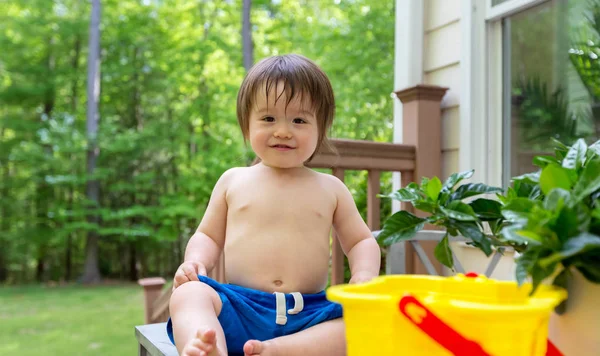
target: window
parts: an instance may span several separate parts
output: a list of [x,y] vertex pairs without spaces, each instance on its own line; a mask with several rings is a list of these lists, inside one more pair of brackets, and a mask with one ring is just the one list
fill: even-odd
[[531,1],[516,12],[509,7],[516,2],[525,3],[521,0],[491,0],[487,10],[503,6],[508,10],[503,14],[493,13],[493,19],[487,21],[501,21],[502,84],[503,158],[503,180],[506,185],[510,177],[530,172],[537,169],[531,162],[534,155],[551,153],[551,136],[569,145],[579,138],[583,138],[589,143],[600,139],[600,0],[556,0],[541,2]]

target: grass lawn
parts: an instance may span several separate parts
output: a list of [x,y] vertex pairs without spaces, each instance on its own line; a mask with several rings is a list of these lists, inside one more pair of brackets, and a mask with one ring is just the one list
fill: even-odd
[[143,324],[143,301],[142,288],[134,284],[121,285],[89,287],[77,286],[46,287],[40,286],[8,287],[0,287],[0,355],[108,355],[137,355],[137,345],[133,326]]

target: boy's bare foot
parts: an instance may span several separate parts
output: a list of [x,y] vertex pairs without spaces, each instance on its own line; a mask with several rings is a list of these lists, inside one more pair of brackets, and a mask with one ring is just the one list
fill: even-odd
[[184,347],[182,351],[181,356],[219,356],[220,354],[217,348],[216,341],[216,330],[209,328],[200,328],[197,332],[195,338],[191,339]]
[[243,348],[245,356],[272,356],[276,355],[274,348],[274,344],[270,341],[266,341],[262,342],[257,340],[250,340],[245,343]]

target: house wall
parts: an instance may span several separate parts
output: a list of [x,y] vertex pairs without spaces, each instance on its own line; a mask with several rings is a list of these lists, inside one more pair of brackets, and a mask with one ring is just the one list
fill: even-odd
[[442,175],[445,179],[452,173],[459,170],[459,152],[461,148],[460,135],[460,112],[459,108],[461,87],[461,50],[462,46],[461,19],[461,0],[424,0],[423,17],[423,83],[441,86],[450,88],[442,102]]

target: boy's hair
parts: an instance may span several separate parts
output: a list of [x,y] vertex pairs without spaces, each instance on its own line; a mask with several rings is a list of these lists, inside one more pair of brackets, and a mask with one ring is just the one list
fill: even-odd
[[308,160],[309,162],[323,146],[331,148],[326,135],[333,122],[335,107],[334,93],[330,82],[327,76],[314,62],[303,56],[295,54],[289,54],[264,58],[250,69],[241,85],[237,99],[237,118],[245,140],[249,137],[249,117],[259,90],[264,89],[267,99],[271,90],[276,88],[278,83],[283,82],[287,100],[286,107],[297,95],[302,100],[308,98],[316,116],[318,128],[318,139],[315,151]]

